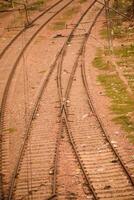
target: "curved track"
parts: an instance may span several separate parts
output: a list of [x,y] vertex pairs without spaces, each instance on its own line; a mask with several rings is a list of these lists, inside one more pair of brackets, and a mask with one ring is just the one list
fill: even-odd
[[60,0],[58,1],[49,8],[48,8],[34,19],[31,21],[28,27],[25,27],[15,35],[12,39],[5,47],[1,52],[0,55],[0,59],[3,57],[6,52],[18,38],[29,28],[33,25],[34,25],[34,23],[44,15],[47,13],[53,8],[63,1],[64,0]]
[[[124,164],[114,146],[109,139],[101,121],[94,107],[89,90],[85,72],[84,55],[87,42],[91,32],[104,8],[103,6],[96,15],[91,25],[80,31],[82,20],[86,20],[86,15],[95,4],[97,1],[95,0],[87,9],[83,14],[69,35],[61,50],[57,54],[56,58],[50,69],[49,73],[46,79],[42,80],[42,83],[32,111],[30,117],[26,131],[23,145],[22,145],[16,167],[13,174],[9,190],[8,199],[54,199],[52,198],[61,199],[71,198],[84,199],[103,199],[130,200],[134,199],[133,193],[134,189],[134,183],[130,173]],[[66,70],[66,61],[68,55],[71,55],[70,44],[73,49],[76,37],[80,37],[80,40],[76,47],[74,55],[74,59],[68,67]],[[78,119],[79,113],[84,113],[85,111],[91,114],[82,119],[88,118],[85,126],[85,122]],[[76,182],[76,175],[79,179],[80,183],[78,186],[73,185],[74,189],[67,186],[71,184],[72,180]],[[36,115],[38,109],[39,115],[35,122],[33,120]],[[62,179],[67,175],[72,178],[67,178],[68,182],[66,185],[66,178]],[[57,89],[55,85],[55,74],[57,77]],[[62,77],[64,73],[62,72],[66,72],[66,78]],[[58,125],[55,120],[58,115]],[[76,170],[80,172],[77,175],[74,171]],[[48,119],[48,124],[46,127],[45,123]],[[53,98],[56,101],[53,103]],[[66,71],[70,69],[70,72]],[[54,116],[52,118],[52,112]],[[63,161],[67,159],[67,162]],[[70,169],[68,172],[68,166]]]
[[[44,79],[43,83],[41,87],[38,95],[36,99],[35,105],[34,105],[32,113],[28,124],[24,140],[24,143],[21,148],[20,151],[19,159],[18,159],[16,167],[14,171],[14,172],[11,182],[10,191],[8,196],[9,198],[7,199],[11,199],[13,194],[14,188],[15,185],[18,177],[16,177],[17,173],[19,176],[20,166],[22,161],[23,155],[27,146],[27,141],[28,143],[30,135],[30,131],[33,119],[37,110],[38,105],[41,98],[42,98],[44,87],[45,89],[50,78],[50,76],[51,76],[56,64],[59,57],[62,53],[66,47],[71,38],[73,34],[75,29],[76,29],[78,25],[81,21],[88,11],[94,4],[97,1],[94,1],[89,7],[83,15],[79,20],[77,24],[73,29],[68,37],[66,42],[63,46],[59,53],[58,53],[55,61],[51,67],[51,69],[47,77],[47,79]],[[23,193],[23,190],[22,191]]]
[[[58,87],[60,88],[59,92],[60,100],[62,106],[61,111],[62,111],[66,126],[71,145],[72,145],[79,163],[81,167],[86,168],[85,179],[86,177],[87,182],[90,186],[93,193],[95,199],[134,199],[134,181],[130,173],[125,164],[122,160],[115,147],[109,139],[105,129],[102,122],[97,113],[94,107],[89,90],[86,77],[84,61],[84,56],[86,43],[91,31],[94,24],[93,22],[90,29],[78,55],[73,66],[65,94],[63,95],[62,87],[63,89],[65,85],[61,83],[61,77],[63,60],[64,58],[61,59],[59,67],[59,74]],[[90,140],[88,138],[87,132],[81,136],[81,132],[79,132],[76,128],[83,125],[79,122],[78,124],[74,122],[79,115],[78,112],[75,117],[71,117],[71,123],[69,123],[69,118],[73,111],[66,107],[71,107],[68,102],[73,102],[70,96],[70,92],[72,89],[72,85],[74,81],[74,77],[77,69],[78,72],[79,70],[79,77],[77,74],[76,80],[81,78],[88,98],[88,104],[90,108],[91,115],[93,116],[89,121],[89,123],[93,123],[95,127],[98,127],[99,133],[96,129],[92,129],[96,132],[95,135],[89,136]],[[86,146],[87,150],[86,154],[91,156],[91,160],[90,162],[86,156],[85,158],[85,151],[81,147],[82,144]],[[107,171],[102,173],[101,171],[97,173],[96,170],[98,170],[98,165],[101,165],[100,170],[103,170],[103,167],[107,169]],[[81,75],[80,72],[80,68],[78,71],[78,64],[81,63]],[[96,149],[101,149],[104,144],[104,150],[99,150],[99,155]],[[76,97],[73,98],[76,100],[77,107],[81,106],[77,102]],[[88,145],[87,140],[91,146],[88,151]],[[75,94],[78,98],[82,95]],[[82,61],[79,62],[80,56]],[[74,123],[76,127],[73,127],[73,122]],[[98,156],[102,156],[99,160]],[[95,164],[96,160],[99,162]],[[128,184],[125,183],[127,179]],[[86,101],[83,105],[84,108]],[[98,13],[98,17],[101,12]],[[98,141],[99,144],[95,143]],[[92,152],[90,154],[91,148]],[[88,176],[86,176],[87,172]],[[108,181],[108,179],[112,179]]]
[[[16,59],[14,65],[12,67],[10,72],[8,72],[9,74],[7,81],[5,85],[4,91],[3,93],[1,105],[0,122],[0,129],[1,135],[0,133],[1,141],[0,148],[0,152],[3,153],[2,142],[6,142],[5,140],[3,141],[3,132],[4,118],[6,106],[6,103],[8,96],[9,91],[11,84],[13,78],[19,62],[21,58],[22,58],[24,53],[27,49],[34,39],[38,34],[48,23],[49,22],[58,14],[73,2],[75,0],[72,0],[67,2],[61,1],[59,1],[46,11],[36,18],[33,22],[40,18],[42,16],[46,13],[53,8],[60,4],[59,3],[63,2],[63,5],[61,5],[60,9],[53,14],[36,30],[27,42],[23,48],[19,53],[19,54]],[[11,42],[11,44],[10,44],[4,49],[2,55],[1,53],[1,57],[2,59],[3,55],[4,57],[6,52],[9,48],[14,42],[22,33],[21,31]],[[0,176],[0,181],[2,186],[3,185],[2,182],[2,176]],[[2,159],[0,165],[1,170],[2,172]],[[0,193],[1,197],[3,192],[1,191]],[[1,158],[5,160],[5,157],[4,159],[2,155]],[[2,189],[0,186],[0,190],[3,190]],[[3,162],[5,162],[4,160]],[[24,33],[24,30],[23,31]]]
[[[61,99],[65,121],[66,121],[66,125],[70,139],[70,143],[74,146],[75,151],[83,165],[88,176],[87,176],[90,181],[91,188],[95,195],[95,199],[134,199],[134,181],[130,173],[125,164],[122,160],[116,149],[116,146],[112,143],[108,137],[105,129],[100,118],[99,117],[96,110],[95,110],[89,90],[86,77],[84,61],[84,56],[86,43],[88,38],[89,34],[85,40],[85,43],[84,43],[72,69],[68,84],[65,93]],[[83,81],[84,89],[88,98],[86,102],[85,96],[82,96],[79,90],[83,93],[82,85],[76,85],[81,81]],[[78,113],[83,113],[83,119],[88,118],[86,122],[89,126],[77,119],[80,114]],[[60,84],[62,89],[64,84],[58,83]],[[81,71],[79,68],[79,63],[81,66]],[[84,112],[89,113],[84,116]],[[64,103],[62,100],[64,98]],[[81,57],[81,61],[79,60]],[[61,72],[61,68],[59,71]],[[78,86],[80,87],[78,90]],[[70,94],[72,90],[72,94]],[[86,126],[88,127],[86,130]]]

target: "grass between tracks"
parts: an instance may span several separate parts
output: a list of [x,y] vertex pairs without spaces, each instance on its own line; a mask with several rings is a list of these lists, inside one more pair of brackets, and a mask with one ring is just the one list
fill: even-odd
[[3,1],[1,2],[0,3],[0,11],[5,10],[11,7],[11,3],[10,3]]
[[[105,90],[106,95],[110,98],[111,102],[110,109],[114,115],[113,120],[114,122],[121,125],[126,132],[127,136],[132,143],[134,143],[134,70],[133,66],[134,60],[134,45],[133,41],[134,37],[134,21],[125,19],[124,17],[120,16],[116,13],[114,11],[110,11],[109,16],[110,14],[111,24],[109,30],[111,38],[113,41],[114,46],[113,51],[112,57],[110,52],[106,49],[100,50],[99,51],[93,61],[93,65],[99,70],[99,74],[97,80],[101,83]],[[132,18],[133,14],[132,5],[132,0],[119,0],[118,2],[114,0],[113,8],[123,13],[128,17]],[[100,34],[103,39],[108,39],[108,34],[106,26],[106,21],[102,27]],[[116,63],[115,67],[112,63],[112,58],[114,58],[114,63]],[[131,88],[128,91],[128,85]],[[121,76],[125,78],[123,80]],[[121,73],[119,75],[118,71]],[[118,3],[120,4],[115,4]]]
[[45,4],[46,2],[46,0],[38,0],[36,1],[29,5],[31,6],[28,6],[28,10],[31,10],[32,11],[41,9]]
[[79,0],[79,4],[80,2],[81,4],[87,2],[87,0]]
[[3,130],[6,131],[10,133],[12,133],[17,131],[16,128],[10,128]]
[[[36,0],[32,2],[31,0],[31,3],[27,2],[30,4],[26,4],[27,8],[27,10],[28,10],[32,11],[41,9],[46,2],[46,0]],[[24,1],[18,0],[14,1],[13,0],[11,4],[11,1],[5,2],[7,1],[4,1],[0,2],[0,11],[5,10],[9,8],[16,7],[17,6],[18,7],[19,6],[23,8],[24,7],[18,4],[16,4],[16,2],[20,3],[24,3]]]
[[[108,58],[109,55],[105,55],[108,53],[105,50],[103,51],[99,49],[96,56],[93,61],[93,65],[98,69],[100,70],[100,74],[98,77],[98,81],[101,83],[105,90],[106,94],[111,100],[111,104],[110,108],[114,114],[113,121],[118,124],[121,124],[124,130],[128,133],[127,136],[130,140],[130,141],[134,143],[134,96],[129,94],[125,85],[116,72],[113,64],[109,62],[110,63],[107,62]],[[133,59],[133,45],[125,46],[115,48],[114,53],[118,58],[124,57],[126,58]],[[132,78],[132,73],[131,75],[131,80]]]

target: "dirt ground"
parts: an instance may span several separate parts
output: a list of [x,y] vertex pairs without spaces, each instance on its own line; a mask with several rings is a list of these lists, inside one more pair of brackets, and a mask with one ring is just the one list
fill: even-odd
[[[47,76],[48,71],[49,67],[52,63],[56,55],[66,38],[69,33],[69,29],[56,30],[52,30],[49,25],[48,25],[34,41],[28,50],[24,59],[20,61],[18,69],[16,73],[17,75],[13,81],[13,88],[10,96],[8,100],[9,104],[7,108],[7,113],[11,113],[6,118],[8,125],[7,129],[12,128],[17,129],[12,138],[10,142],[10,149],[14,156],[11,168],[11,170],[14,166],[16,157],[16,153],[22,141],[23,137],[20,133],[25,131],[23,126],[25,122],[24,119],[25,114],[24,103],[25,94],[21,93],[21,89],[24,93],[24,87],[28,87],[27,92],[30,91],[30,93],[27,97],[29,100],[28,111],[32,108],[34,100],[36,95],[43,76]],[[105,18],[104,12],[99,19],[90,36],[87,43],[86,50],[85,62],[86,68],[86,73],[88,77],[88,81],[89,87],[93,102],[98,114],[103,122],[105,128],[110,139],[112,141],[124,162],[133,175],[134,178],[134,146],[126,137],[127,133],[122,129],[120,125],[115,124],[112,119],[113,119],[114,115],[109,108],[111,104],[110,98],[108,98],[105,94],[104,88],[98,83],[97,78],[100,72],[92,64],[93,59],[96,55],[97,48],[99,47],[103,48],[103,45],[107,45],[106,41],[100,37],[100,31],[103,25],[103,21]],[[15,29],[11,27],[14,26],[14,21],[18,20],[14,13],[0,13],[0,52],[10,40],[17,32],[20,28]],[[72,19],[67,21],[67,24],[74,24],[77,19],[82,12],[86,7],[87,3],[80,4],[77,0],[74,6],[81,6],[80,11]],[[20,68],[25,65],[25,66],[29,66],[27,70],[30,75],[29,77],[28,86],[23,86],[23,80],[20,75],[26,72],[26,68]],[[31,19],[40,13],[40,11],[34,11],[31,15]],[[19,107],[16,109],[11,106],[15,103]],[[60,38],[54,38],[59,34],[65,36]],[[55,0],[53,0],[48,3],[47,7],[48,6],[55,2]],[[19,140],[15,146],[14,144],[18,137],[19,135],[20,142]],[[59,16],[51,22],[52,24],[58,20]],[[45,60],[44,58],[44,54],[41,53],[45,51]],[[67,148],[63,143],[63,147]],[[23,112],[23,114],[20,118],[20,116]],[[20,24],[17,22],[18,26]],[[92,19],[92,16],[89,17]],[[27,37],[26,35],[23,37]],[[25,38],[22,39],[25,40]],[[18,85],[15,84],[18,83]],[[19,126],[19,128],[16,127]]]

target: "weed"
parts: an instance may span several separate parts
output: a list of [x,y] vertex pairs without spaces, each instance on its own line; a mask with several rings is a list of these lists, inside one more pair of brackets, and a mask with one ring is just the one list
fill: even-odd
[[65,22],[63,21],[57,21],[59,22],[55,22],[53,26],[53,30],[60,30],[64,28],[65,26]]
[[7,9],[11,7],[11,3],[9,3],[2,1],[4,2],[0,2],[0,11]]
[[106,93],[111,99],[112,104],[111,107],[112,111],[116,114],[116,116],[113,120],[117,123],[121,124],[124,129],[129,132],[130,132],[134,131],[134,120],[133,122],[127,113],[134,112],[134,101],[132,97],[128,94],[125,86],[118,76],[116,75],[99,75],[98,79],[105,88]]
[[28,6],[28,10],[37,10],[41,8],[41,5],[42,7],[45,2],[45,0],[38,0],[31,5],[30,6],[29,8]]
[[5,129],[4,131],[8,131],[10,133],[16,132],[17,131],[16,128],[7,128],[9,129]]
[[98,49],[97,55],[94,59],[93,61],[93,65],[97,68],[101,70],[106,70],[114,68],[114,65],[110,62],[108,58],[109,54],[109,53],[108,49],[105,48],[103,52],[101,49]]
[[88,0],[79,0],[79,4],[80,2],[81,4],[86,2]]
[[129,57],[134,56],[134,44],[130,44],[132,45],[125,45],[127,46],[123,45],[120,47],[114,49],[114,54],[121,57]]
[[46,70],[43,70],[38,73],[46,73]]
[[93,65],[97,68],[102,70],[107,69],[108,69],[110,65],[109,64],[108,62],[106,63],[101,56],[96,56],[98,57],[95,57],[93,61]]

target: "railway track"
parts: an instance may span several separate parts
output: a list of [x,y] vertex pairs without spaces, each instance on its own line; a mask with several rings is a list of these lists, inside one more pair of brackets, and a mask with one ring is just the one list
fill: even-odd
[[[83,14],[69,35],[61,50],[57,55],[55,60],[46,79],[43,80],[27,126],[23,145],[22,145],[16,167],[12,177],[8,195],[5,197],[8,199],[67,199],[125,199],[134,199],[133,192],[133,182],[132,178],[118,154],[105,133],[103,126],[96,112],[92,103],[89,91],[84,68],[84,57],[85,47],[91,32],[104,7],[101,8],[96,15],[92,24],[85,27],[81,27],[82,21],[87,20],[88,13],[94,6],[97,1],[94,1]],[[70,65],[67,65],[68,56],[72,53],[71,48],[76,47]],[[57,75],[57,88],[55,84],[55,78]],[[58,117],[59,119],[58,123],[55,122]],[[82,114],[83,120],[79,119]],[[76,38],[79,38],[80,40],[76,42]],[[34,119],[36,115],[37,119],[35,121]],[[89,114],[84,115],[87,111]]]
[[[78,54],[77,58],[73,67],[70,71],[70,77],[67,86],[59,81],[60,88],[66,88],[63,97],[61,91],[60,93],[62,97],[61,100],[63,107],[64,116],[66,123],[66,125],[70,139],[70,143],[74,146],[74,150],[78,156],[79,159],[82,163],[88,178],[86,179],[90,180],[90,185],[91,189],[94,194],[94,199],[134,199],[134,181],[131,174],[122,160],[116,149],[116,145],[112,143],[108,137],[100,118],[98,116],[97,112],[94,107],[89,90],[86,78],[85,68],[84,61],[84,56],[85,48],[88,37],[87,37],[83,46],[82,47],[82,51]],[[88,98],[85,98],[83,89],[84,89]],[[64,63],[63,59],[60,63]],[[81,69],[78,67],[80,63]],[[63,70],[59,69],[60,73]],[[78,60],[82,58],[82,61]],[[83,86],[81,85],[83,81]],[[81,119],[78,117],[81,116]]]
[[[2,132],[5,130],[5,123],[4,119],[6,114],[6,105],[9,92],[14,75],[18,65],[23,56],[24,53],[35,38],[44,27],[58,14],[73,2],[73,0],[70,1],[59,1],[50,8],[45,12],[41,15],[36,18],[36,20],[39,19],[46,13],[50,11],[50,10],[54,8],[61,3],[62,3],[59,7],[59,9],[53,13],[50,13],[46,20],[42,23],[40,27],[36,27],[33,34],[32,33],[29,39],[24,42],[26,42],[23,48],[20,51],[19,50],[15,60],[13,60],[14,63],[12,67],[11,62],[7,69],[7,73],[1,74],[6,75],[8,81],[3,83],[3,88],[1,88],[2,97],[1,108],[0,123],[1,141],[0,147],[1,157],[3,159],[3,163],[1,159],[1,171],[1,176],[3,172],[4,174],[8,173],[7,168],[9,165],[9,163],[7,163],[8,157],[8,153],[7,155],[8,149],[8,135]],[[13,45],[19,37],[25,30],[24,30],[18,34],[11,42],[3,51],[1,54],[1,59],[5,59],[5,60],[7,65],[7,58],[6,60],[5,57],[7,52],[10,48],[8,47],[12,46],[13,49]],[[3,180],[3,176],[0,177],[1,181],[0,181],[2,184]],[[7,185],[7,179],[5,182],[6,182]],[[5,67],[3,64],[3,68]],[[33,21],[34,23],[35,21],[35,20]],[[1,191],[0,194],[2,193]],[[3,147],[4,145],[4,149]]]
[[60,0],[58,1],[54,4],[48,8],[43,12],[35,18],[30,22],[29,26],[24,27],[24,28],[17,33],[11,40],[4,48],[0,53],[0,60],[2,58],[7,51],[18,38],[26,31],[27,31],[28,28],[32,28],[30,27],[33,26],[35,22],[46,14],[50,11],[52,10],[50,9],[52,9],[64,0]]
[[[20,151],[20,155],[18,160],[17,165],[14,172],[12,182],[11,180],[11,184],[10,191],[8,197],[10,199],[12,198],[13,188],[14,190],[14,185],[16,181],[17,177],[16,179],[16,174],[17,174],[19,169],[22,157],[25,150],[27,141],[28,141],[30,128],[31,128],[31,124],[33,120],[35,113],[37,110],[38,104],[41,98],[42,94],[43,91],[46,86],[53,71],[56,63],[59,56],[62,52],[65,47],[72,36],[73,32],[77,26],[72,30],[72,31],[69,36],[66,43],[64,44],[62,49],[61,50],[57,55],[56,59],[54,63],[51,67],[51,69],[47,78],[48,79],[45,79],[43,83],[37,98],[35,104],[35,105],[32,112],[27,128],[25,137],[24,141],[24,145],[21,147]],[[94,1],[89,8],[93,6],[96,1]],[[78,22],[78,24],[79,24],[83,17],[81,17]],[[83,16],[88,12],[86,11],[84,15]],[[24,192],[22,189],[22,193]],[[24,193],[23,195],[25,196]]]

